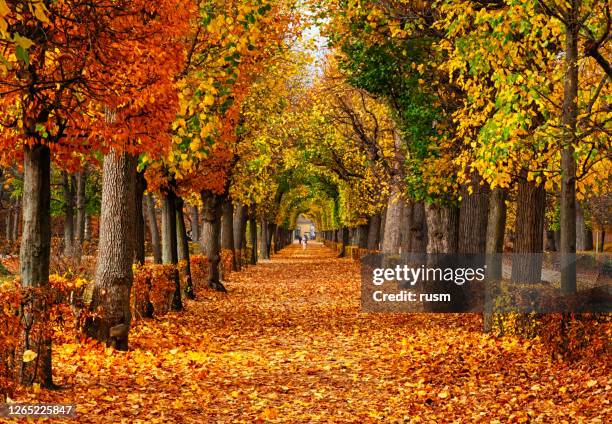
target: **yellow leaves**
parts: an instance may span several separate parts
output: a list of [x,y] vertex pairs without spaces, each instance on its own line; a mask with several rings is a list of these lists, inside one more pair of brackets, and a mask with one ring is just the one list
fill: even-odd
[[1,18],[9,14],[10,12],[10,10],[7,3],[6,4],[6,0],[0,0],[0,18]]
[[26,50],[30,48],[34,43],[33,41],[28,38],[24,36],[22,36],[17,33],[15,33],[13,39],[16,45]]
[[33,361],[36,357],[37,359],[38,354],[31,350],[25,350],[23,354],[22,361],[26,363],[29,362]]

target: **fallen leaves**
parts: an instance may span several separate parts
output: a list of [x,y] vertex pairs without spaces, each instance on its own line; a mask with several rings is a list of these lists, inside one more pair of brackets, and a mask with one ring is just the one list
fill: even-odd
[[188,302],[186,312],[173,312],[153,320],[139,320],[130,337],[131,351],[119,352],[92,344],[59,343],[54,346],[55,380],[64,390],[48,391],[19,390],[18,401],[76,403],[79,423],[120,422],[148,423],[259,422],[496,422],[607,422],[611,416],[609,359],[584,360],[572,366],[551,360],[538,341],[525,342],[518,339],[500,339],[480,333],[481,321],[477,315],[391,314],[364,314],[360,312],[359,265],[348,259],[336,259],[329,250],[310,243],[306,251],[289,247],[270,261],[231,275],[227,295],[205,291],[198,293],[198,300]]

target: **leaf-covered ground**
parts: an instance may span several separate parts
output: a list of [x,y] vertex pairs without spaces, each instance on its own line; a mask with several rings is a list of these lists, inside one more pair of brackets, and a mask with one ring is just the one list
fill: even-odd
[[476,315],[366,314],[360,312],[359,285],[359,264],[348,259],[338,259],[322,245],[310,244],[305,252],[295,245],[286,249],[270,261],[232,275],[227,296],[202,290],[197,301],[187,302],[187,310],[155,320],[140,321],[132,331],[130,352],[118,352],[89,345],[67,343],[55,346],[55,380],[64,389],[51,392],[35,388],[20,392],[15,400],[33,402],[49,401],[78,404],[78,423],[121,422],[172,423],[243,422],[488,422],[609,422],[612,417],[610,364],[603,360],[588,360],[570,365],[552,360],[538,343],[512,338],[500,339],[480,333],[481,319]]

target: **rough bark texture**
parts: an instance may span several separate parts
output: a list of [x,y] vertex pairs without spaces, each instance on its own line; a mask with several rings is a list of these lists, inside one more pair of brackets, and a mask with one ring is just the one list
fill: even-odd
[[145,260],[145,224],[143,210],[143,197],[147,186],[145,177],[143,172],[137,172],[136,176],[135,199],[135,241],[134,258],[136,263],[144,264]]
[[74,220],[75,198],[75,188],[72,182],[72,178],[65,170],[62,174],[62,185],[64,201],[64,256],[72,256],[72,252],[74,237]]
[[93,294],[90,309],[96,316],[87,320],[85,330],[87,335],[119,350],[127,350],[129,330],[131,321],[130,302],[130,292],[133,280],[132,267],[134,246],[135,204],[135,181],[137,160],[134,156],[111,152],[104,157],[103,172],[99,250]]
[[238,271],[236,252],[234,249],[234,209],[232,201],[229,196],[225,196],[222,205],[221,234],[221,248],[225,250],[229,250],[233,253],[232,258],[232,271]]
[[424,201],[414,202],[412,206],[412,216],[410,230],[411,236],[410,251],[417,253],[425,253],[427,250],[428,237],[427,232],[427,224],[425,210],[425,205]]
[[175,290],[172,301],[171,308],[176,311],[183,309],[181,295],[180,278],[177,266],[178,262],[177,230],[176,219],[176,196],[174,192],[169,191],[166,193],[162,194],[162,259],[164,264],[171,264],[175,266],[174,276]]
[[204,206],[202,210],[203,225],[202,232],[202,248],[209,260],[209,275],[208,286],[212,289],[218,291],[226,292],[225,288],[221,282],[219,269],[220,261],[220,235],[221,227],[222,199],[217,195],[209,191],[202,191],[201,196]]
[[458,208],[454,206],[443,206],[436,204],[427,204],[425,209],[427,222],[427,230],[428,238],[427,253],[456,253],[458,249],[458,240],[459,212]]
[[404,203],[401,218],[402,219],[400,227],[400,238],[401,236],[400,251],[403,253],[412,251],[412,238],[411,231],[413,216],[413,202],[407,199]]
[[512,266],[512,280],[522,282],[539,282],[541,278],[543,241],[543,235],[545,203],[545,190],[543,184],[537,185],[532,181],[526,181],[526,171],[523,171],[519,180],[517,198],[517,215],[515,225],[513,251],[515,253]]
[[251,249],[250,264],[256,266],[258,257],[257,229],[256,208],[253,204],[249,210],[249,232],[251,244]]
[[[24,175],[22,205],[23,203],[23,228],[22,241],[20,249],[20,273],[21,283],[23,287],[41,288],[45,291],[49,286],[49,264],[51,239],[50,216],[50,151],[48,147],[40,145],[24,146]],[[22,335],[23,345],[23,350],[31,350],[38,354],[34,361],[21,363],[19,380],[23,384],[29,385],[37,383],[44,387],[53,387],[51,353],[51,336],[45,332],[31,333],[32,326],[42,324],[36,320],[44,319],[48,311],[44,301],[37,296],[33,296],[24,309],[24,316],[25,328]]]
[[235,211],[233,229],[234,227],[234,251],[236,256],[236,260],[238,268],[242,268],[243,258],[243,252],[245,245],[245,238],[247,218],[247,207],[243,204],[239,204]]
[[401,188],[399,184],[396,184],[391,187],[392,192],[387,205],[384,228],[384,233],[382,245],[382,251],[386,254],[398,254],[400,251],[402,237],[401,236],[402,217],[403,213],[404,201],[401,195]]
[[179,261],[185,261],[185,275],[186,279],[185,290],[185,296],[190,299],[195,299],[195,295],[190,265],[190,258],[188,238],[187,233],[184,214],[184,200],[177,196],[176,204],[177,234],[178,256]]
[[480,185],[480,178],[474,176],[471,186],[472,190],[472,194],[469,193],[467,186],[462,189],[462,199],[460,208],[459,233],[459,253],[484,253],[486,247],[489,192],[488,186],[484,185]]
[[[486,260],[486,274],[487,288],[491,288],[494,283],[502,279],[502,257],[507,211],[505,200],[506,198],[506,191],[500,188],[496,188],[490,192],[488,210],[486,243],[485,250],[487,255]],[[491,298],[486,291],[487,301],[485,304],[485,308],[483,320],[483,331],[487,332],[491,331],[492,325],[492,311]]]
[[199,212],[197,206],[194,205],[190,207],[190,220],[191,240],[195,242],[200,241],[200,233]]
[[367,242],[367,249],[373,251],[378,250],[379,246],[379,242],[381,223],[381,214],[374,214],[370,219],[368,231]]
[[565,76],[563,110],[562,121],[564,126],[563,131],[563,148],[561,152],[561,186],[560,209],[560,224],[561,236],[559,248],[561,255],[561,288],[563,293],[568,294],[575,293],[577,288],[576,279],[576,264],[575,260],[576,246],[576,160],[574,159],[578,110],[577,100],[578,94],[578,37],[581,24],[578,20],[580,5],[575,2],[570,4],[567,14],[573,15],[566,24],[565,41],[565,63],[566,67]]
[[19,239],[20,235],[19,234],[19,230],[21,218],[21,200],[19,197],[15,202],[15,206],[13,212],[13,216],[12,225],[10,229],[11,231],[11,239],[15,241]]
[[260,248],[260,257],[264,260],[268,260],[270,256],[269,255],[269,247],[267,242],[268,238],[268,222],[264,219],[262,219],[261,224]]
[[158,226],[156,213],[155,208],[155,202],[152,194],[148,194],[146,197],[146,206],[147,218],[151,237],[151,241],[153,253],[154,263],[157,264],[162,264],[162,255],[160,237]]

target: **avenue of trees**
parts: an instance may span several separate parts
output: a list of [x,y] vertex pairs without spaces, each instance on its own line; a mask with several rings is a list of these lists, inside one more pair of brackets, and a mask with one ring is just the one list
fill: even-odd
[[[561,289],[568,294],[577,292],[575,252],[604,249],[610,213],[611,126],[610,3],[597,0],[472,0],[329,0],[321,1],[253,0],[152,1],[139,0],[0,0],[0,117],[2,234],[4,254],[19,253],[19,282],[24,292],[19,309],[18,381],[52,388],[52,336],[46,325],[53,295],[54,256],[63,257],[73,270],[95,256],[81,333],[122,351],[129,348],[134,270],[149,261],[170,266],[171,310],[182,311],[185,298],[197,297],[190,254],[206,256],[206,287],[226,292],[222,274],[265,259],[291,242],[298,215],[305,214],[315,222],[320,238],[340,245],[340,255],[348,255],[348,247],[387,253],[538,253],[557,250],[561,255]],[[513,264],[512,279],[540,282],[543,260],[535,255]],[[316,27],[330,47],[322,53],[304,29]]]

